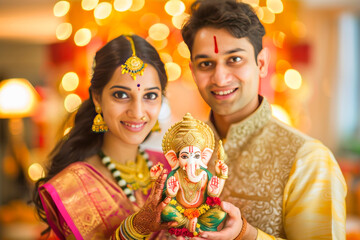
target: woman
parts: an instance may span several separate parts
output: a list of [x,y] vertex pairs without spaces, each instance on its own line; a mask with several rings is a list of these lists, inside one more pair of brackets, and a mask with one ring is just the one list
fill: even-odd
[[156,123],[167,81],[164,65],[155,49],[141,37],[134,35],[132,36],[121,36],[109,42],[96,53],[91,85],[89,89],[90,98],[83,102],[76,115],[74,125],[70,133],[57,144],[51,155],[51,163],[45,178],[38,181],[36,186],[39,190],[34,193],[34,199],[40,218],[45,221],[56,234],[61,239],[122,239],[147,237],[152,233],[151,238],[161,238],[160,230],[174,226],[174,223],[160,224],[160,214],[162,210],[168,203],[170,199],[160,200],[167,171],[164,169],[151,188],[149,168],[153,163],[162,162],[167,166],[165,159],[160,153],[142,151],[139,146],[149,134]]

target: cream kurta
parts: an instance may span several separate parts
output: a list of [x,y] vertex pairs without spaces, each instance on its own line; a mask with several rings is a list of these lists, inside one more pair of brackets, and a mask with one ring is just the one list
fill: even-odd
[[[309,240],[328,239],[345,239],[345,219],[346,213],[345,208],[346,184],[338,164],[330,151],[319,141],[309,137],[273,118],[271,114],[271,107],[264,97],[259,107],[249,118],[230,126],[224,146],[225,151],[228,157],[227,162],[229,169],[229,178],[225,184],[221,199],[232,203],[239,207],[243,215],[252,226],[258,228],[258,239],[276,239],[276,238]],[[209,162],[209,169],[214,169],[214,160]],[[216,133],[214,126],[209,122],[214,131]]]

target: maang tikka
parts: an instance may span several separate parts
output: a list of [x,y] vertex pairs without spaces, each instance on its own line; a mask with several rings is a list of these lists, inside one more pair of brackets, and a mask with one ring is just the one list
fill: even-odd
[[136,76],[138,73],[141,77],[142,76],[147,65],[147,64],[143,62],[140,58],[136,56],[136,54],[134,42],[131,36],[126,36],[126,37],[129,41],[131,45],[132,52],[132,56],[131,56],[126,60],[125,64],[121,65],[122,69],[122,74],[128,73],[131,75],[134,80],[136,80]]

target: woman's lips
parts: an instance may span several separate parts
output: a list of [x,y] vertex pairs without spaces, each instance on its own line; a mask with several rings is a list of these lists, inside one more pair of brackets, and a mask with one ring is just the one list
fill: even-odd
[[134,132],[138,132],[142,130],[146,124],[146,122],[137,123],[135,122],[129,122],[121,121],[121,122],[125,127],[127,129]]

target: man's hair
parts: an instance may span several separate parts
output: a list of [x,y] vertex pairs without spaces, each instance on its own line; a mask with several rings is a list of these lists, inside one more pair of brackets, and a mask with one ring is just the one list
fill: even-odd
[[254,48],[255,54],[255,60],[262,47],[262,39],[265,34],[265,30],[263,26],[251,6],[245,3],[239,2],[235,0],[196,0],[191,6],[191,15],[188,21],[184,25],[181,31],[184,42],[186,43],[191,53],[196,33],[201,29],[205,27],[210,27],[218,29],[225,29],[236,38],[247,38]]

